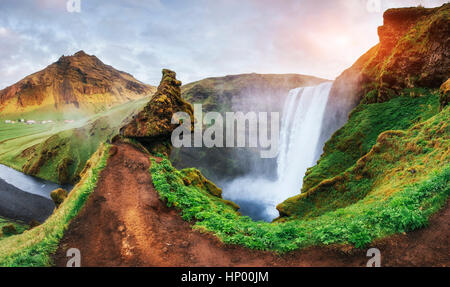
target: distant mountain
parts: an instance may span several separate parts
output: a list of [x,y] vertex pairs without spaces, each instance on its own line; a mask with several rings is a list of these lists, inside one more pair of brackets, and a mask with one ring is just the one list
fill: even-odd
[[154,93],[156,88],[136,80],[132,75],[117,70],[101,61],[95,56],[88,55],[84,51],[80,51],[71,56],[63,56],[57,61],[44,69],[25,78],[15,84],[0,91],[0,111],[1,115],[21,114],[33,111],[58,112],[72,111],[83,114],[91,114],[131,100],[135,100]]
[[299,87],[312,86],[320,84],[326,80],[311,76],[296,74],[260,74],[253,73],[249,74],[231,75],[221,77],[213,77],[187,84],[182,87],[182,97],[192,103],[202,103],[205,111],[244,110],[250,106],[254,109],[263,110],[271,110],[276,106],[283,104],[283,100],[287,95],[289,90]]

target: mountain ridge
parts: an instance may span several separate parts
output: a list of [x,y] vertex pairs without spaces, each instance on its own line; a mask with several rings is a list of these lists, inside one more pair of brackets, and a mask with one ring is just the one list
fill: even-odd
[[26,77],[14,84],[0,91],[0,113],[5,114],[19,114],[44,108],[48,110],[60,112],[70,110],[89,114],[107,108],[146,96],[153,93],[157,88],[138,81],[130,74],[115,69],[111,66],[105,64],[94,55],[88,55],[84,51],[80,51],[71,56],[62,56],[55,62],[43,69]]

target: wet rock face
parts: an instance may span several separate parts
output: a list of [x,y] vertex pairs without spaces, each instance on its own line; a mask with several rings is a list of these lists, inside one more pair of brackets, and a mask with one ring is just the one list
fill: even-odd
[[170,70],[164,69],[162,79],[156,93],[142,111],[137,114],[130,122],[120,129],[121,136],[137,140],[152,152],[156,152],[166,154],[170,154],[170,140],[173,130],[178,127],[178,124],[171,124],[173,114],[179,112],[185,112],[190,116],[192,124],[194,122],[193,117],[193,110],[192,106],[181,98],[181,82],[176,79],[176,73]]

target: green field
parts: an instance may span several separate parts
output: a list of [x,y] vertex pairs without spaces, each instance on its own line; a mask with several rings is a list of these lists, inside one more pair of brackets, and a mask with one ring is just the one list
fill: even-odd
[[[100,143],[104,142],[116,134],[126,119],[138,111],[148,102],[149,97],[121,105],[87,118],[77,120],[72,123],[66,123],[59,118],[60,114],[49,114],[45,115],[45,120],[54,120],[54,123],[29,125],[22,123],[6,124],[4,119],[0,123],[0,163],[34,176],[47,180],[60,183],[74,183],[79,179],[78,175],[91,155],[96,151]],[[23,118],[26,120],[34,118],[30,115]]]

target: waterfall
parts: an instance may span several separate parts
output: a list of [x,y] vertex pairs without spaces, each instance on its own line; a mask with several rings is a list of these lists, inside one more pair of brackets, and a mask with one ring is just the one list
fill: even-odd
[[331,89],[332,83],[325,83],[314,87],[308,87],[292,90],[289,95],[284,108],[280,137],[280,141],[277,172],[278,178],[277,182],[282,187],[281,191],[286,198],[298,194],[302,186],[303,177],[308,168],[313,166],[316,162],[318,158],[315,151],[319,148],[322,149],[324,143],[319,143],[322,122],[329,93]]
[[321,141],[322,124],[329,94],[332,86],[330,81],[313,87],[307,87],[294,89],[289,92],[284,105],[280,130],[279,153],[277,160],[277,179],[272,181],[255,175],[248,176],[236,179],[224,186],[224,198],[232,200],[241,205],[241,213],[251,215],[255,219],[272,220],[278,216],[276,205],[287,199],[300,193],[305,172],[316,163],[320,155],[317,151],[322,150],[326,139]]

